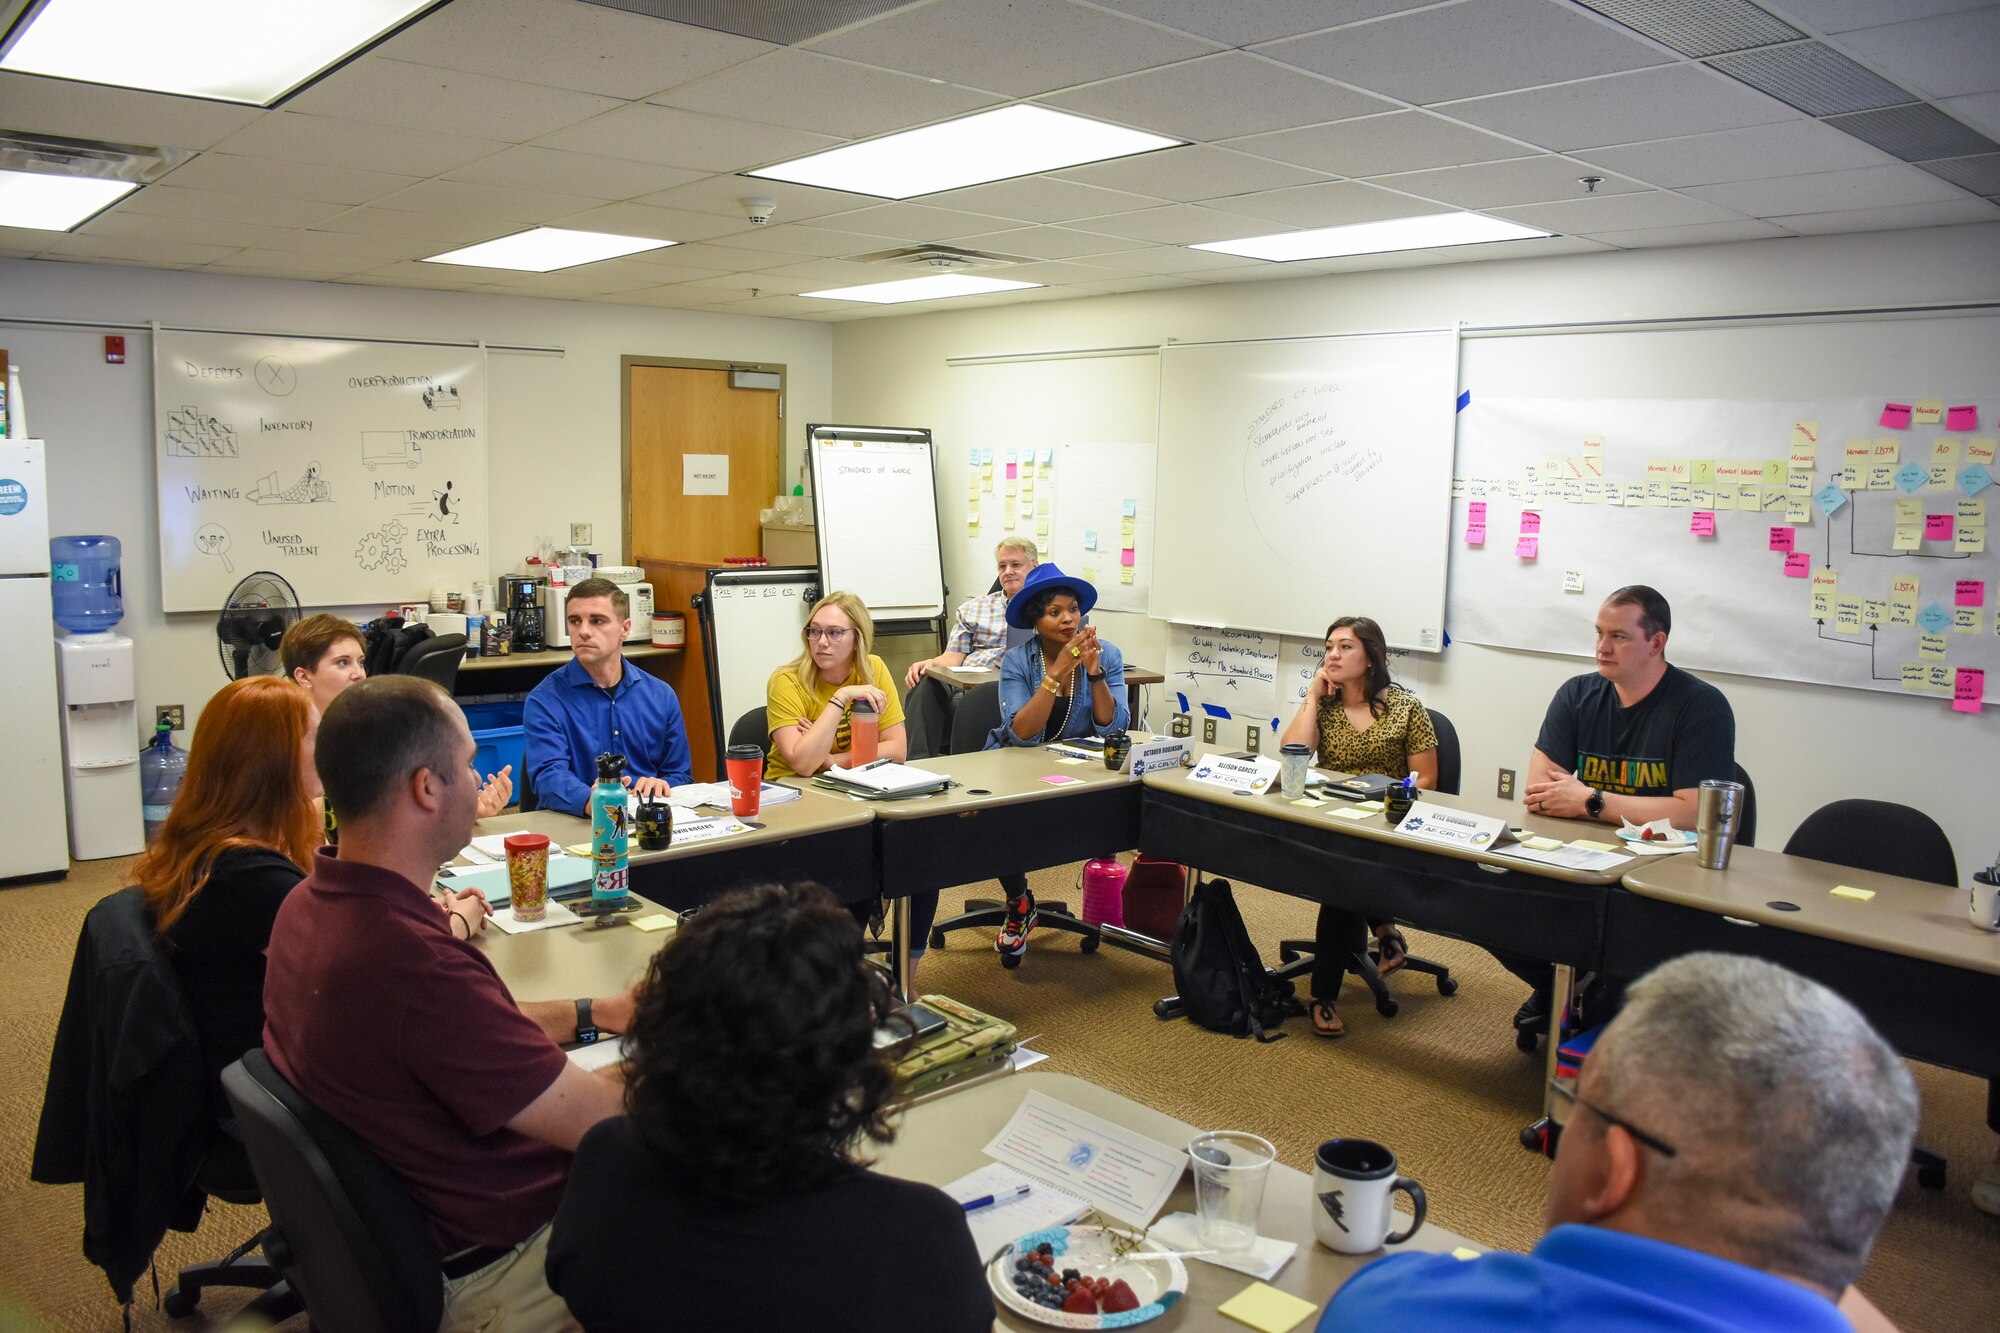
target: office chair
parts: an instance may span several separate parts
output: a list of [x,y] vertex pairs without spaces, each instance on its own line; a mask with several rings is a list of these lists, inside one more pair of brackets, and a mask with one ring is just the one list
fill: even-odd
[[[1442,712],[1427,710],[1437,737],[1438,763],[1437,791],[1444,794],[1459,794],[1462,773],[1461,745],[1454,726]],[[1380,950],[1372,943],[1363,951],[1350,956],[1347,967],[1368,987],[1379,1014],[1393,1018],[1400,1008],[1379,970]],[[1287,980],[1309,973],[1313,965],[1312,940],[1283,940],[1279,947],[1281,965],[1274,975]],[[1441,995],[1452,996],[1459,988],[1459,982],[1450,976],[1448,966],[1414,954],[1406,954],[1401,971],[1432,976]]]
[[[962,693],[953,716],[951,754],[983,750],[987,736],[1001,724],[998,682],[986,682]],[[929,936],[930,948],[944,948],[947,931],[976,927],[997,928],[1007,919],[1007,903],[989,899],[968,899],[965,911],[947,920],[934,924]],[[1036,900],[1037,928],[1063,930],[1083,936],[1083,951],[1094,952],[1101,938],[1097,929],[1073,914],[1067,902]],[[1018,965],[1019,955],[1002,960],[1010,968]]]
[[516,788],[517,812],[524,814],[540,809],[538,796],[534,787],[531,773],[524,750],[523,758],[518,770]]
[[[1784,853],[1877,873],[1924,881],[1956,889],[1960,885],[1955,858],[1949,839],[1935,821],[1920,811],[1900,804],[1867,799],[1843,799],[1824,805],[1805,818],[1785,844]],[[1920,1146],[1910,1152],[1920,1187],[1943,1189],[1948,1165],[1944,1157]]]
[[396,664],[395,673],[412,675],[433,681],[448,692],[452,691],[459,668],[465,654],[467,641],[463,633],[429,637],[414,645]]
[[1738,762],[1734,767],[1734,780],[1744,787],[1743,807],[1738,822],[1737,842],[1742,845],[1753,846],[1756,827],[1756,793],[1753,781],[1745,768]]
[[236,1113],[272,1219],[265,1248],[301,1297],[316,1333],[431,1333],[441,1321],[443,1302],[442,1260],[426,1219],[399,1178],[355,1134],[317,1108],[276,1070],[264,1050],[255,1048],[222,1072],[223,1090]]
[[727,738],[727,744],[731,747],[741,744],[753,744],[768,754],[771,747],[770,734],[766,707],[760,706],[743,714],[731,725]]

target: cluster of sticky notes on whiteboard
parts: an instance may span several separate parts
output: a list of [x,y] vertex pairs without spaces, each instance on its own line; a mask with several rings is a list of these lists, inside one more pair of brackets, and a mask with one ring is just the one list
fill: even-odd
[[[1120,502],[1118,538],[1115,543],[1110,540],[1108,532],[1087,528],[1083,534],[1083,547],[1094,561],[1099,553],[1108,561],[1116,551],[1119,582],[1126,585],[1134,585],[1137,569],[1136,541],[1137,499],[1125,496]],[[1096,582],[1095,565],[1084,567],[1079,574],[1087,581]]]
[[971,448],[968,471],[968,536],[980,536],[983,529],[982,500],[990,496],[996,504],[1003,531],[1032,530],[1040,546],[1047,543],[1052,492],[1050,483],[1054,458],[1054,447],[1039,448]]

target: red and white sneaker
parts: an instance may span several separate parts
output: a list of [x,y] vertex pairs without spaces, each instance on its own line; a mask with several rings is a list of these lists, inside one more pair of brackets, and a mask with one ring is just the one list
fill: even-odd
[[1005,958],[1017,959],[1025,953],[1029,935],[1037,923],[1037,914],[1032,893],[1008,903],[1008,916],[995,939],[995,950]]

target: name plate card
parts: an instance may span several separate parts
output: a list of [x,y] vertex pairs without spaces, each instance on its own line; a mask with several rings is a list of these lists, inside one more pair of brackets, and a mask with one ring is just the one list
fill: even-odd
[[1255,795],[1263,795],[1277,778],[1281,767],[1276,760],[1267,758],[1236,759],[1207,754],[1197,760],[1191,776],[1194,781],[1234,791],[1247,791]]
[[1148,773],[1180,768],[1190,749],[1188,742],[1184,739],[1169,737],[1158,737],[1144,742],[1136,742],[1133,746],[1129,763],[1129,778],[1135,782]]
[[1413,805],[1398,827],[1399,832],[1416,841],[1465,851],[1482,852],[1491,849],[1509,836],[1506,821],[1498,817],[1480,816],[1445,808],[1431,803],[1420,801]]

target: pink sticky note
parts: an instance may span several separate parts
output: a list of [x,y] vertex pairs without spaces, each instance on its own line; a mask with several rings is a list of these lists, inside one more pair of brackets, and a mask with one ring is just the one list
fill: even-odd
[[1017,479],[1017,463],[1006,463],[1006,479]]
[[1955,585],[1955,594],[1954,605],[1961,607],[1983,607],[1985,594],[1985,584],[1983,580],[1956,580]]
[[1050,785],[1072,785],[1081,783],[1082,779],[1066,775],[1046,775],[1039,780]]
[[1471,546],[1484,546],[1486,538],[1486,528],[1484,523],[1478,524],[1469,524],[1465,532],[1465,543]]
[[1981,710],[1984,688],[1985,670],[1978,668],[1961,668],[1956,670],[1952,709],[1956,712],[1977,714]]
[[1952,406],[1947,410],[1946,423],[1947,429],[1955,431],[1968,431],[1976,429],[1978,425],[1978,411],[1975,405]]
[[1541,527],[1541,516],[1537,511],[1527,510],[1522,512],[1520,520],[1520,533],[1524,535],[1539,534]]
[[1122,566],[1130,567],[1135,564],[1135,552],[1133,548],[1123,548],[1121,552],[1120,562]]
[[1468,525],[1484,526],[1487,515],[1487,501],[1470,501],[1467,507],[1467,517]]
[[1784,566],[1784,575],[1789,578],[1808,578],[1811,572],[1811,555],[1807,552],[1794,552],[1786,555]]
[[1883,427],[1900,430],[1909,428],[1913,410],[1911,405],[1890,403],[1884,407],[1878,422]]
[[1538,557],[1538,549],[1539,537],[1534,535],[1523,535],[1518,538],[1514,553],[1518,557],[1526,559],[1534,559]]
[[1925,520],[1924,539],[1928,541],[1948,541],[1953,539],[1953,530],[1954,516],[1950,514],[1927,514]]
[[1792,553],[1795,548],[1795,530],[1791,525],[1769,527],[1769,550],[1775,552]]
[[1713,537],[1716,533],[1716,525],[1715,514],[1711,511],[1694,511],[1691,516],[1690,533],[1698,537]]

